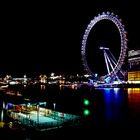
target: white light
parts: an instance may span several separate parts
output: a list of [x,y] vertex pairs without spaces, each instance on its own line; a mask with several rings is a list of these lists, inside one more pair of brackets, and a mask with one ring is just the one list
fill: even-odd
[[11,85],[15,85],[16,83],[16,81],[10,81],[9,84]]
[[54,76],[54,73],[52,71],[51,76]]
[[109,50],[109,48],[104,47],[100,47],[101,50]]
[[54,107],[54,111],[55,109],[56,103],[53,103]]

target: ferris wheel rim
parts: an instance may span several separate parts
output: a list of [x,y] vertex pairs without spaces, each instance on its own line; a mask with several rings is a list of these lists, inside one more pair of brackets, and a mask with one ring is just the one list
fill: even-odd
[[121,46],[121,49],[119,57],[117,61],[117,63],[115,67],[114,66],[114,70],[112,70],[110,74],[106,74],[102,76],[103,78],[104,80],[104,78],[109,76],[112,77],[117,73],[123,64],[126,54],[127,46],[127,41],[126,32],[123,24],[122,23],[121,19],[119,19],[117,15],[114,15],[114,13],[106,12],[101,13],[103,14],[98,14],[98,16],[95,16],[93,20],[91,20],[87,27],[83,36],[82,43],[81,52],[83,65],[86,72],[87,73],[91,75],[93,75],[93,73],[89,67],[87,63],[86,56],[86,49],[87,39],[91,30],[95,25],[96,24],[100,21],[105,20],[109,20],[113,22],[116,26],[119,32],[121,43],[120,48]]

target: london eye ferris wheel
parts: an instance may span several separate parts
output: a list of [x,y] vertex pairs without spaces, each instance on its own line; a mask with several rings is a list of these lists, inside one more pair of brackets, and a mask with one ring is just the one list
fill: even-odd
[[124,75],[122,71],[121,72],[121,68],[124,63],[125,57],[126,57],[127,45],[127,41],[126,32],[122,23],[121,19],[119,19],[117,15],[114,15],[114,13],[106,12],[101,13],[103,14],[99,14],[92,20],[91,20],[87,27],[83,36],[81,50],[82,60],[85,72],[95,78],[98,74],[98,80],[106,82],[110,82],[115,79],[118,78],[118,73],[122,73],[122,75]]

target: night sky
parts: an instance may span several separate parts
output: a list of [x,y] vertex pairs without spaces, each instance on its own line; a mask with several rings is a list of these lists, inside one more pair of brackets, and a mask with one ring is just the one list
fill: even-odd
[[[45,74],[50,74],[51,72],[60,73],[83,73],[83,68],[81,58],[81,48],[82,38],[86,28],[92,19],[100,13],[108,11],[113,12],[121,18],[126,30],[128,33],[127,37],[128,39],[128,49],[139,48],[140,45],[139,40],[139,33],[140,29],[139,24],[139,9],[136,8],[137,3],[133,4],[126,1],[128,0],[122,0],[121,2],[117,1],[110,2],[108,1],[102,1],[94,2],[96,1],[73,2],[63,2],[41,3],[33,3],[27,4],[23,3],[7,4],[3,5],[3,8],[1,12],[1,28],[0,32],[1,36],[0,43],[1,48],[0,63],[0,75],[10,74],[16,76],[26,74],[31,76],[35,76],[42,73]],[[93,33],[95,37],[99,36],[103,32],[98,30]],[[103,26],[109,29],[109,24],[105,24]],[[114,50],[117,49],[119,48],[114,47]],[[133,10],[130,9],[133,8]]]

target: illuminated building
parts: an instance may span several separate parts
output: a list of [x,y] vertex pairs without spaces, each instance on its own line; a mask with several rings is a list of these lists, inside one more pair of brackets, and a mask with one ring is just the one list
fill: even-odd
[[140,50],[132,50],[128,52],[128,57],[129,69],[133,71],[134,70],[140,70]]
[[40,82],[43,83],[47,83],[47,76],[45,75],[40,75],[39,79],[40,77]]
[[140,83],[140,50],[132,50],[128,52],[128,63],[129,65],[128,78],[129,83]]

